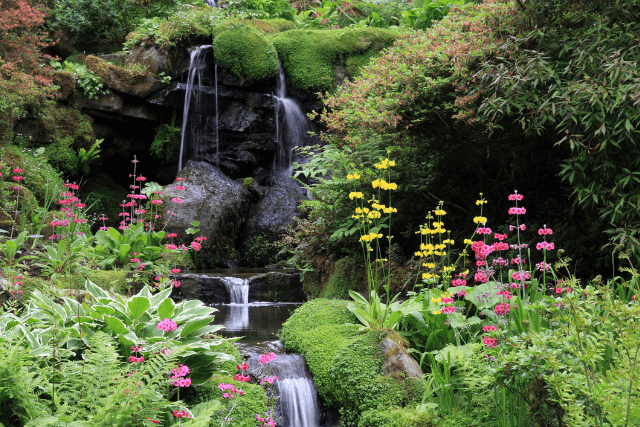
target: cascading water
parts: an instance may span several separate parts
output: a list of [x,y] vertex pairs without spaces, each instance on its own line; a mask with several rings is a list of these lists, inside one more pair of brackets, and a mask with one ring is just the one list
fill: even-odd
[[[190,60],[183,112],[183,116],[181,140],[178,171],[182,170],[185,141],[188,137],[192,148],[194,157],[197,157],[202,149],[202,130],[200,126],[193,125],[189,126],[189,115],[190,111],[194,114],[199,114],[201,106],[200,97],[202,86],[202,73],[206,64],[205,62],[206,50],[212,46],[207,45],[194,48],[190,53]],[[197,87],[194,91],[194,85],[197,80]]]
[[259,362],[259,354],[252,354],[248,362],[251,367],[250,372],[265,377],[268,368],[270,376],[277,376],[276,393],[279,397],[275,410],[275,419],[280,418],[278,425],[284,427],[320,427],[320,408],[317,391],[311,375],[306,366],[306,362],[303,356],[296,354],[278,354],[276,360],[260,367]]
[[[215,127],[216,131],[215,135],[216,149],[216,164],[219,168],[219,157],[220,159],[219,150],[219,119],[218,96],[218,66],[216,61],[214,65],[215,92]],[[217,3],[216,6],[217,8]]]
[[[311,130],[308,119],[304,114],[295,100],[286,97],[286,81],[282,65],[280,62],[279,67],[279,73],[276,85],[275,107],[276,119],[276,132],[275,139],[278,144],[279,149],[274,161],[274,170],[283,170],[288,172],[289,176],[292,175],[292,149],[303,142],[309,130]],[[284,114],[280,114],[281,108]],[[281,119],[284,122],[280,124]]]
[[231,299],[231,304],[248,304],[249,283],[247,279],[238,278],[234,277],[222,277],[221,279],[228,291]]

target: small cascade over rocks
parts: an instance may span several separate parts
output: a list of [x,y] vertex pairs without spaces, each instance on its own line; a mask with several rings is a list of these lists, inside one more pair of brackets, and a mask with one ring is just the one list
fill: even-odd
[[221,280],[227,289],[230,295],[231,304],[249,304],[249,280],[241,278],[233,277],[220,277]]
[[[296,354],[277,354],[276,360],[264,365],[259,364],[260,353],[248,351],[250,356],[247,362],[250,366],[249,372],[258,377],[265,377],[267,373],[270,377],[276,376],[279,380],[273,383],[276,385],[276,395],[279,396],[278,403],[275,408],[275,419],[279,418],[278,426],[287,427],[321,427],[321,414],[317,391],[311,375],[306,366],[306,361],[303,356]],[[281,344],[277,341],[272,345],[277,353],[281,348]]]

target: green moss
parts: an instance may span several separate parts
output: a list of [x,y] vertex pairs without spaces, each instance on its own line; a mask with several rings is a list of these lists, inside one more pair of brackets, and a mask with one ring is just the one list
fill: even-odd
[[260,31],[266,34],[273,34],[294,29],[296,28],[295,24],[288,20],[282,18],[263,20],[262,19],[246,20],[241,21],[247,23],[255,28]]
[[[255,414],[262,414],[267,410],[266,397],[263,387],[258,385],[242,382],[234,381],[231,376],[214,376],[210,381],[195,388],[196,396],[190,401],[190,405],[194,406],[200,403],[212,400],[219,400],[224,404],[235,405],[232,415],[234,427],[254,427],[256,423],[255,420]],[[223,382],[226,384],[231,384],[244,391],[244,395],[238,396],[231,401],[222,397],[222,391],[218,389],[218,385]],[[209,425],[211,427],[216,427],[221,425],[221,414],[219,411],[212,419]],[[224,411],[222,415],[227,414]]]
[[188,252],[180,251],[172,252],[168,255],[166,259],[167,265],[185,270],[187,270],[195,268],[195,265],[191,256]]
[[[315,30],[293,30],[284,32],[271,37],[273,43],[279,54],[290,83],[297,88],[312,91],[326,91],[334,88],[336,75],[335,70],[335,63],[339,60],[345,60],[354,55],[373,55],[382,49],[393,44],[397,36],[394,31],[371,28],[349,28],[342,30],[329,31]],[[355,71],[355,61],[350,68]]]
[[391,332],[384,330],[360,332],[357,325],[344,323],[357,323],[354,317],[346,308],[348,301],[317,299],[304,304],[298,309],[283,326],[280,338],[287,351],[296,352],[305,356],[319,393],[327,405],[340,408],[342,425],[355,427],[362,412],[382,408],[401,407],[414,404],[422,397],[423,391],[421,379],[384,376],[382,370],[384,359],[380,351],[380,342]]
[[[354,290],[358,291],[360,286],[357,284],[362,282],[362,270],[363,268],[362,261],[354,258],[343,258],[336,262],[333,274],[330,276],[325,288],[321,294],[322,298],[335,299],[349,299],[349,290]],[[358,268],[360,270],[358,275]]]
[[126,277],[128,272],[124,270],[91,270],[87,277],[91,281],[103,289],[107,289],[116,293],[122,293],[126,285]]
[[352,78],[359,77],[361,68],[365,66],[370,62],[372,58],[376,57],[378,53],[376,50],[371,49],[363,54],[350,56],[350,57],[346,59],[346,71],[348,75]]
[[262,33],[252,26],[241,21],[229,21],[216,27],[214,31],[214,39],[213,44],[217,63],[224,71],[229,71],[240,79],[244,79],[248,82],[254,82],[264,80],[275,76],[278,72],[278,57],[274,46]]
[[75,91],[76,80],[71,72],[65,71],[57,71],[52,75],[53,83],[59,87],[58,91],[59,99],[64,100],[68,99]]
[[253,187],[254,183],[254,178],[250,177],[248,177],[244,179],[243,184],[246,188],[250,188]]
[[[55,191],[56,195],[62,187],[63,182],[58,171],[55,170],[49,163],[48,159],[39,151],[12,145],[5,145],[0,148],[0,154],[2,165],[2,171],[3,175],[16,168],[22,168],[24,179],[21,184],[32,192],[39,204],[42,205],[48,194],[50,198]],[[27,142],[14,134],[14,143],[21,145]]]
[[275,262],[275,258],[279,250],[279,248],[270,242],[266,233],[262,233],[251,236],[243,242],[242,252],[243,256],[243,261],[248,265],[255,267],[261,267],[269,265]]
[[420,413],[411,408],[398,408],[394,409],[374,409],[363,412],[358,423],[358,427],[431,427],[435,425],[436,414],[432,412],[424,413]]

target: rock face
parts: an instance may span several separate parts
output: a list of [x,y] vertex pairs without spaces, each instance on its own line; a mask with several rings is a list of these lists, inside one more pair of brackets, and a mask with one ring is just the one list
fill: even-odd
[[[162,192],[163,209],[170,210],[172,214],[164,214],[160,221],[167,233],[176,233],[180,242],[190,242],[192,237],[185,233],[186,229],[192,227],[190,223],[194,221],[200,222],[198,235],[207,237],[205,248],[216,251],[215,255],[224,256],[224,251],[233,249],[235,240],[240,233],[245,213],[249,207],[249,191],[241,184],[230,179],[217,168],[205,162],[189,161],[188,165],[178,174],[179,183],[166,186]],[[174,188],[178,184],[186,189],[182,190]]]
[[[258,302],[306,302],[306,296],[303,291],[299,273],[270,272],[265,274],[249,278],[249,303]],[[231,303],[230,295],[222,277],[210,276],[199,274],[180,274],[175,277],[182,283],[180,287],[174,289],[173,294],[176,298],[187,299],[198,299],[207,304]]]
[[299,273],[268,272],[269,273],[249,279],[249,302],[256,302],[265,301],[276,302],[302,302],[306,301],[306,296],[303,290]]
[[416,378],[422,377],[422,372],[416,360],[411,357],[407,352],[406,347],[402,344],[403,339],[394,332],[391,331],[380,343],[380,349],[384,359],[383,372],[385,376],[406,376]]

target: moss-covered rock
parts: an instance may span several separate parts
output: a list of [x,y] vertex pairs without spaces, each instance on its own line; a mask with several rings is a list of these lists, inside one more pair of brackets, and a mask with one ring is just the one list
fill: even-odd
[[[350,28],[342,30],[329,31],[309,30],[294,30],[283,32],[270,37],[281,59],[290,84],[300,89],[316,92],[333,89],[336,77],[335,63],[340,60],[345,61],[351,56],[373,55],[386,47],[391,46],[397,37],[397,33],[390,30],[371,28]],[[357,61],[351,61],[349,70],[354,74],[357,70]],[[364,63],[364,59],[360,59],[360,63]]]
[[297,310],[283,326],[280,338],[287,351],[297,352],[305,356],[319,393],[327,405],[340,408],[342,425],[355,427],[362,412],[367,410],[407,406],[414,404],[422,398],[423,388],[421,379],[400,374],[384,375],[385,355],[381,353],[380,343],[394,333],[388,330],[380,330],[361,332],[359,326],[346,323],[356,323],[356,319],[347,309],[347,301],[316,299],[305,304]]
[[217,63],[222,70],[230,72],[240,79],[242,83],[251,83],[274,77],[278,72],[278,57],[274,46],[262,33],[253,26],[243,21],[229,21],[216,27],[214,31],[214,39],[213,44]]
[[[200,403],[212,400],[218,400],[230,406],[235,405],[232,415],[234,427],[254,427],[256,424],[255,414],[263,414],[267,409],[267,405],[266,396],[263,387],[255,384],[234,381],[232,376],[215,376],[208,382],[195,388],[196,395],[189,404],[194,406]],[[219,383],[231,384],[245,393],[241,396],[237,396],[231,401],[222,397],[222,392],[218,387]],[[209,424],[210,427],[216,427],[221,425],[221,417],[226,416],[227,412],[223,411],[215,414]]]
[[58,100],[67,100],[74,94],[76,85],[76,81],[72,73],[67,71],[57,71],[52,75],[53,83],[59,87],[58,94]]
[[131,273],[124,270],[91,270],[88,275],[87,278],[94,283],[103,289],[105,289],[117,293],[122,293],[126,287],[127,281],[127,275]]
[[105,86],[117,91],[139,97],[143,97],[147,96],[162,86],[158,78],[146,69],[135,70],[119,67],[94,56],[90,55],[86,57],[85,65],[87,69],[92,71],[101,79]]

